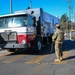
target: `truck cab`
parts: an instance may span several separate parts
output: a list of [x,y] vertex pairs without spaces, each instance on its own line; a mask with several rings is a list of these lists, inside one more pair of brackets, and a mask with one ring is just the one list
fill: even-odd
[[33,15],[26,13],[14,13],[16,14],[12,14],[0,16],[0,40],[1,38],[0,43],[0,48],[4,49],[8,49],[12,50],[15,49],[13,50],[20,48],[20,49],[23,48],[27,48],[31,46],[31,42],[34,40],[35,36],[34,32],[35,33],[34,29],[35,31],[35,17]]

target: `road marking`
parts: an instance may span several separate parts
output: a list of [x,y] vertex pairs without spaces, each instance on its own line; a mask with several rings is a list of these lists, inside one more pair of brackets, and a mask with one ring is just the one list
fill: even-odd
[[2,62],[3,63],[10,63],[14,62],[19,59],[20,59],[26,55],[18,55],[16,56],[11,58]]
[[0,54],[0,58],[3,58],[8,55],[12,54],[12,52],[9,52],[5,54],[3,53],[4,54]]
[[44,59],[44,58],[48,56],[49,55],[39,55],[41,56],[37,56],[30,60],[24,63],[30,64],[34,64],[35,63],[40,64],[40,61]]
[[[68,58],[72,51],[64,51],[63,54],[63,59],[64,59]],[[65,64],[69,61],[67,60],[62,60],[64,61],[56,62],[55,61],[50,64]]]
[[32,70],[28,75],[37,75],[41,74],[41,73],[45,68],[48,64],[49,63],[42,63],[42,64],[37,67],[37,68]]

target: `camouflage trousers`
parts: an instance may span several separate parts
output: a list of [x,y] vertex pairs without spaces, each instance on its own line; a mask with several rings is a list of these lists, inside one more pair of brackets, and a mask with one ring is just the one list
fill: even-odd
[[55,52],[56,56],[58,59],[63,56],[62,47],[62,43],[55,43]]

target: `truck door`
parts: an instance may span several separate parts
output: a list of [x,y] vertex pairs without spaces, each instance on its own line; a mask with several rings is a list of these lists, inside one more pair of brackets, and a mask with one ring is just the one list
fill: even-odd
[[37,31],[37,35],[41,35],[41,28],[40,21],[40,17],[37,22],[37,29],[36,27]]
[[28,33],[28,39],[29,41],[33,41],[36,35],[35,34],[36,32],[34,24],[34,20],[32,16],[30,15],[29,14],[28,21],[28,30],[29,28]]

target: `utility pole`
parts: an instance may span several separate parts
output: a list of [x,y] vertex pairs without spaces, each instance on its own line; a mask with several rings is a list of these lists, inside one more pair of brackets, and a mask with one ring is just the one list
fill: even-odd
[[68,21],[67,12],[66,15],[66,33],[68,33]]
[[58,10],[59,6],[63,3],[61,2],[62,3],[57,4],[56,9],[56,17],[60,18],[59,17],[59,12],[58,14],[59,10],[59,8]]
[[32,7],[32,1],[30,0],[30,10]]
[[73,9],[73,5],[72,7],[72,17],[71,15],[72,20],[71,24],[72,26],[72,30],[73,28],[73,24],[74,18]]
[[75,22],[75,12],[74,14],[74,24]]
[[75,28],[75,12],[74,14],[74,30]]
[[10,15],[12,12],[12,0],[10,0]]
[[72,0],[67,0],[68,4],[69,14],[69,20],[71,21],[70,26],[71,24],[71,29],[73,29],[72,22],[72,16],[73,12],[72,14],[73,11]]

